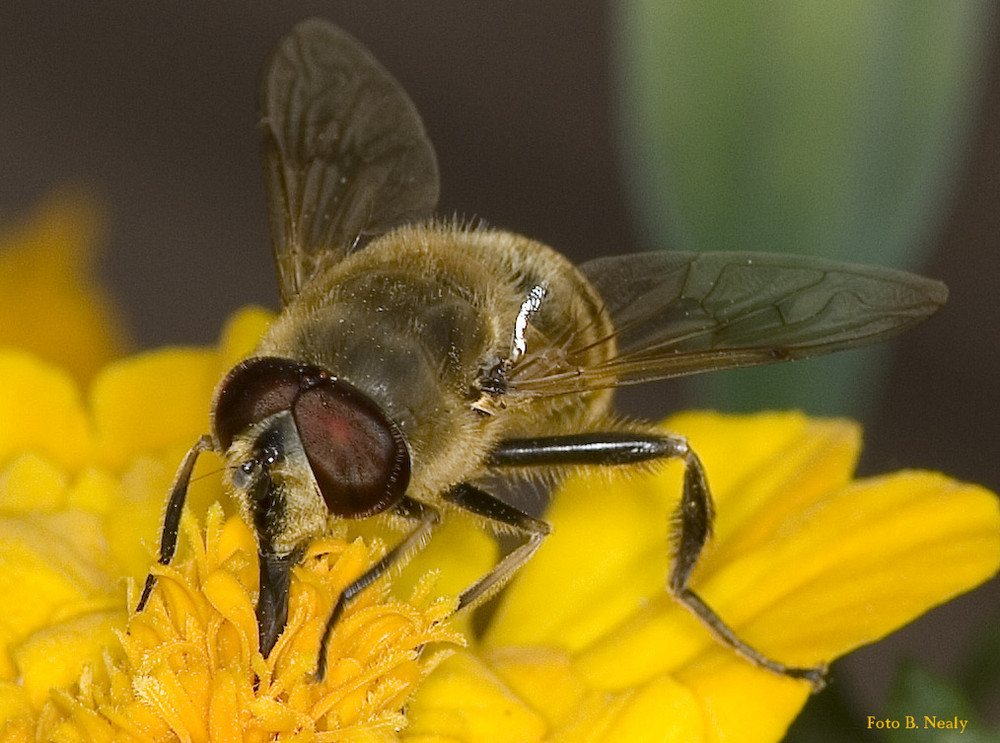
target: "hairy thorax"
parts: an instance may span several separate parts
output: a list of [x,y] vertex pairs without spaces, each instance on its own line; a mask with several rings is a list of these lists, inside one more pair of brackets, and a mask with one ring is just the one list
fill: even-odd
[[[587,282],[565,258],[545,246],[509,233],[435,225],[403,228],[384,235],[316,278],[286,309],[259,344],[257,354],[285,356],[320,366],[366,393],[393,420],[406,437],[413,465],[412,496],[428,500],[452,484],[480,475],[484,456],[500,438],[578,430],[605,415],[609,396],[598,392],[585,397],[517,399],[507,394],[505,378],[530,343],[544,341],[547,347],[588,327],[596,334],[606,331],[600,323],[599,300]],[[536,306],[530,305],[532,295],[540,298]]]

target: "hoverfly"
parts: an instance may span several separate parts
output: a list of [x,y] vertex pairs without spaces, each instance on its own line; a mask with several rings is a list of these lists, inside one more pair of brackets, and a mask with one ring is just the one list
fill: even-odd
[[[714,509],[704,467],[685,439],[610,414],[614,387],[722,369],[800,359],[882,340],[925,320],[947,300],[945,285],[909,273],[788,255],[661,252],[600,258],[576,267],[555,250],[517,234],[433,220],[440,185],[435,154],[415,107],[400,86],[357,41],[327,21],[303,21],[281,40],[263,72],[261,111],[264,171],[272,241],[283,308],[250,357],[237,365],[218,386],[212,408],[213,431],[195,442],[180,466],[166,509],[158,560],[166,565],[175,553],[179,519],[196,458],[209,449],[225,458],[237,504],[259,539],[260,589],[256,607],[261,653],[269,654],[286,623],[290,572],[308,544],[338,520],[383,516],[403,527],[405,536],[340,595],[318,652],[317,675],[324,674],[327,639],[346,605],[378,577],[419,549],[445,515],[459,510],[520,540],[497,565],[460,595],[457,608],[472,607],[494,593],[531,557],[549,532],[549,526],[487,492],[489,477],[561,472],[575,465],[625,466],[677,457],[685,466],[668,589],[726,644],[763,668],[823,685],[822,668],[790,668],[746,645],[687,584],[710,533]],[[142,610],[154,582],[150,575],[138,605]]]

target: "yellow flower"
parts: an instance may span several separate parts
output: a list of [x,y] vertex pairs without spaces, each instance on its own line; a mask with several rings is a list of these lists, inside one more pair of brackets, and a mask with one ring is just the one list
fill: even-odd
[[281,639],[266,660],[259,654],[254,606],[248,588],[256,583],[255,536],[234,516],[223,522],[222,510],[216,506],[208,514],[207,534],[203,543],[193,519],[186,526],[197,555],[180,565],[156,570],[161,586],[143,612],[132,616],[120,641],[124,655],[108,653],[103,667],[85,668],[77,685],[53,692],[51,702],[43,707],[33,732],[37,740],[94,741],[186,739],[220,741],[335,740],[346,731],[386,740],[405,724],[400,709],[414,687],[433,666],[436,658],[420,650],[430,643],[457,642],[457,636],[445,628],[451,605],[440,602],[419,609],[412,604],[382,600],[378,591],[367,592],[351,605],[329,640],[331,663],[322,682],[313,682],[317,646],[338,593],[372,563],[372,556],[361,540],[325,539],[312,546],[293,580],[289,622]]
[[[250,308],[233,317],[216,349],[166,349],[105,364],[84,392],[72,375],[20,348],[0,349],[0,641],[0,741],[335,740],[447,742],[778,740],[809,694],[809,685],[760,670],[722,646],[666,593],[668,522],[679,493],[679,464],[637,472],[586,472],[560,487],[547,514],[555,531],[506,592],[482,632],[463,641],[455,632],[468,622],[447,620],[455,596],[487,569],[494,555],[490,540],[462,520],[447,525],[400,575],[365,591],[338,623],[330,645],[330,668],[321,684],[311,675],[322,628],[339,591],[381,554],[393,534],[356,538],[347,527],[314,545],[293,574],[288,628],[266,660],[258,653],[254,603],[257,575],[254,534],[214,503],[227,503],[219,459],[203,456],[192,482],[180,553],[172,565],[157,568],[156,590],[143,613],[133,614],[137,586],[149,568],[167,490],[185,450],[208,428],[208,406],[216,381],[252,347],[271,316]],[[886,634],[928,609],[988,578],[1000,564],[1000,515],[994,494],[935,474],[911,472],[858,481],[851,478],[860,443],[856,425],[840,420],[811,420],[795,413],[737,417],[692,413],[674,417],[664,427],[689,437],[708,468],[718,506],[716,535],[695,572],[692,584],[742,637],[779,661],[802,666],[825,662]]]
[[[779,741],[810,693],[809,685],[755,667],[715,641],[705,628],[666,594],[668,522],[680,492],[679,465],[641,474],[580,475],[561,486],[547,513],[555,530],[504,597],[480,642],[444,662],[418,691],[410,706],[410,723],[403,740],[417,742],[570,741],[588,743],[630,741]],[[826,662],[882,637],[935,606],[991,577],[1000,566],[1000,510],[995,494],[931,472],[906,472],[863,480],[851,479],[861,443],[858,426],[846,420],[814,420],[793,412],[734,417],[694,411],[670,418],[663,428],[688,436],[709,471],[717,504],[716,532],[694,574],[693,585],[743,639],[781,662],[805,667]]]
[[10,319],[0,325],[0,343],[29,350],[64,367],[80,379],[87,380],[109,360],[121,354],[125,346],[125,331],[113,301],[90,275],[104,231],[105,214],[93,197],[81,189],[63,189],[44,200],[30,217],[16,224],[0,226],[0,318]]

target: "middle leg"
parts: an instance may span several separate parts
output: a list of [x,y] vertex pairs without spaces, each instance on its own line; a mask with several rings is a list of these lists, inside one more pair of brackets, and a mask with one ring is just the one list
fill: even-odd
[[393,567],[404,564],[409,558],[428,538],[440,519],[437,510],[408,496],[404,496],[394,509],[396,515],[415,523],[414,527],[402,540],[342,591],[329,617],[321,639],[315,674],[316,680],[322,680],[325,675],[329,640],[336,625],[347,605],[361,592]]
[[778,674],[808,680],[817,692],[825,685],[825,667],[792,667],[774,660],[743,641],[724,621],[689,585],[690,578],[704,547],[711,535],[714,518],[714,507],[704,466],[684,437],[667,435],[605,432],[506,440],[501,442],[490,455],[489,464],[498,467],[516,467],[582,465],[624,465],[664,459],[681,459],[685,466],[681,500],[677,510],[676,527],[671,535],[675,555],[668,579],[668,588],[677,601],[701,620],[720,641],[755,664]]

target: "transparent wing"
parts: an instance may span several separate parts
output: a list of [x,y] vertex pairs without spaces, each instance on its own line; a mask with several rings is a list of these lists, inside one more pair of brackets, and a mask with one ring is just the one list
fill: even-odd
[[945,303],[948,291],[944,284],[909,273],[870,266],[843,264],[810,257],[760,253],[681,253],[660,252],[596,259],[579,267],[603,299],[602,313],[615,331],[597,334],[582,332],[569,321],[564,335],[530,346],[510,371],[509,392],[532,396],[549,396],[734,368],[806,358],[886,339],[926,319]]
[[396,226],[430,216],[438,202],[439,180],[436,158],[417,111],[404,91],[359,42],[332,24],[317,18],[301,22],[279,42],[264,70],[261,93],[261,118],[264,172],[274,253],[283,303],[287,303],[319,269],[342,259],[366,236],[381,234]]

